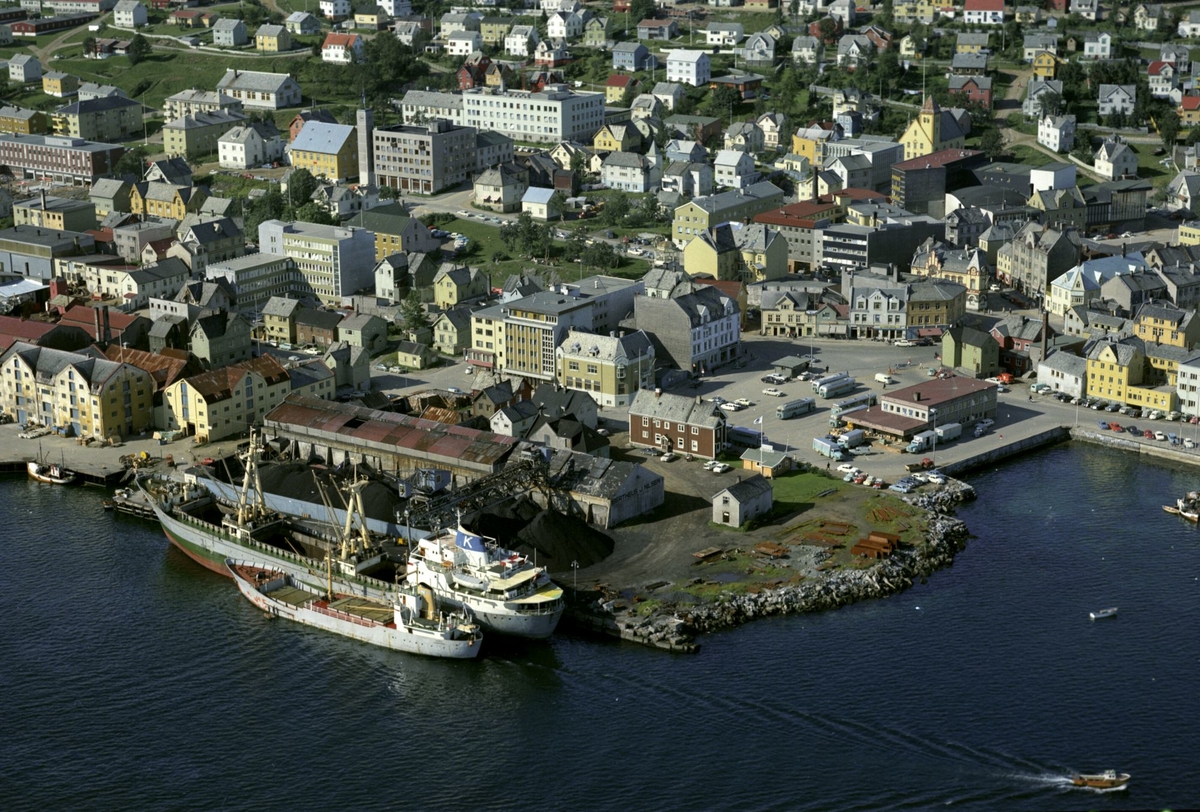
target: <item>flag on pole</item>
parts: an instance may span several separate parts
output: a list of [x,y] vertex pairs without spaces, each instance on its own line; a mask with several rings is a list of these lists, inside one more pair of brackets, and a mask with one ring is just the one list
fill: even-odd
[[762,424],[763,420],[763,416],[760,416],[752,422],[756,425]]

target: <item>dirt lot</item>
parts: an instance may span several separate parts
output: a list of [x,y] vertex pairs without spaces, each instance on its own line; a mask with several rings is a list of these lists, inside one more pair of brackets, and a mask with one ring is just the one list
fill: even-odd
[[[920,543],[924,533],[919,512],[893,494],[847,483],[822,471],[788,473],[775,480],[776,513],[763,525],[743,533],[711,524],[711,497],[750,472],[737,468],[719,476],[703,469],[703,460],[666,462],[623,448],[625,436],[614,434],[613,458],[634,460],[665,477],[666,503],[652,514],[615,529],[616,549],[607,560],[578,572],[579,585],[601,584],[630,595],[642,594],[648,586],[670,582],[677,597],[680,590],[701,598],[724,589],[749,589],[795,581],[833,567],[868,567],[871,561],[850,554],[849,547],[872,530],[898,534],[907,543]],[[754,553],[755,546],[763,542],[776,545],[783,558]],[[693,554],[714,547],[725,552],[700,561]]]

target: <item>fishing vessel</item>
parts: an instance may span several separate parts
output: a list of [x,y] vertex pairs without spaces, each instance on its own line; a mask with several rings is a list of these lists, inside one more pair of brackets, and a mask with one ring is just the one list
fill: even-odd
[[[162,481],[152,475],[139,477],[136,484],[146,496],[169,541],[197,563],[223,576],[230,576],[225,559],[257,561],[286,573],[311,586],[319,587],[324,583],[323,561],[331,544],[337,547],[333,563],[338,591],[379,600],[390,600],[396,590],[394,583],[367,575],[382,562],[382,553],[364,542],[362,537],[356,537],[335,525],[330,527],[340,539],[319,549],[311,544],[306,547],[294,538],[288,517],[267,508],[258,474],[259,447],[256,434],[252,432],[249,447],[242,455],[244,474],[238,502],[233,506],[221,504],[193,478],[183,483]],[[353,518],[348,510],[347,526]]]
[[1193,491],[1178,499],[1173,509],[1171,506],[1164,505],[1163,508],[1166,512],[1178,515],[1187,520],[1194,522],[1200,522],[1200,492]]
[[38,459],[27,462],[27,471],[30,478],[45,483],[60,485],[70,485],[75,483],[78,478],[77,474],[65,467],[65,458],[62,463],[56,463],[46,462],[39,447]]
[[1116,616],[1118,609],[1116,606],[1095,611],[1089,613],[1090,619],[1095,620]]
[[1108,770],[1100,774],[1077,774],[1072,776],[1071,781],[1074,786],[1098,789],[1114,789],[1126,787],[1130,779],[1130,775],[1125,773],[1118,774],[1115,770]]
[[468,531],[460,525],[454,530],[446,530],[419,541],[408,557],[407,580],[410,587],[431,589],[439,600],[466,611],[487,630],[509,635],[533,638],[546,638],[552,634],[564,611],[563,591],[550,580],[544,568],[538,567],[525,556],[500,547],[495,540]]
[[435,657],[467,659],[478,656],[483,637],[481,630],[463,615],[437,613],[431,592],[423,596],[411,592],[400,593],[397,600],[384,603],[334,592],[331,567],[327,569],[328,578],[325,591],[319,590],[276,568],[256,563],[227,559],[225,565],[242,595],[270,615],[280,617],[384,648]]

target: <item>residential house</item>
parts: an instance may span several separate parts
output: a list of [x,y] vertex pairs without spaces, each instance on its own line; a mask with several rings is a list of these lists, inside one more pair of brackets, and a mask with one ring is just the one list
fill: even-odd
[[711,65],[709,55],[702,51],[698,51],[682,49],[674,49],[669,54],[667,60],[666,78],[668,82],[675,82],[700,88],[711,80]]
[[[989,52],[989,41],[990,35],[986,32],[977,33],[969,32],[961,32],[956,35],[955,54],[985,54]],[[1030,35],[1026,34],[1026,44]]]
[[11,82],[25,84],[40,80],[42,76],[42,67],[40,61],[35,57],[29,54],[18,53],[10,58],[8,62],[8,75]]
[[488,293],[488,278],[477,268],[458,267],[448,264],[440,269],[433,281],[434,302],[441,310],[448,310],[484,298]]
[[240,113],[215,111],[208,113],[198,113],[181,117],[165,124],[162,129],[164,148],[167,155],[196,158],[212,154],[219,154],[219,141],[227,132],[245,121],[246,116]]
[[630,151],[640,146],[642,141],[640,133],[632,124],[606,124],[598,130],[593,140],[593,149],[599,154],[617,151]]
[[1053,79],[1056,74],[1058,65],[1061,60],[1056,55],[1047,51],[1039,51],[1034,57],[1032,61],[1033,76],[1042,79]]
[[352,6],[350,0],[319,0],[319,9],[323,17],[332,22],[338,22],[348,19],[352,12]]
[[118,0],[113,7],[113,25],[119,28],[134,28],[145,26],[148,22],[147,7],[137,0]]
[[391,203],[360,212],[352,222],[374,234],[374,257],[377,262],[395,254],[437,253],[440,249],[440,241],[432,236],[428,227],[415,217],[411,217],[405,207],[398,203]]
[[789,122],[786,114],[775,112],[769,112],[761,115],[756,122],[763,135],[763,148],[779,150],[789,145],[786,140]]
[[1017,232],[1012,241],[1001,247],[997,253],[996,271],[1001,283],[1016,288],[1030,296],[1049,295],[1051,283],[1077,264],[1081,256],[1081,242],[1078,232],[1073,229],[1061,230],[1034,222],[1028,222]]
[[1073,149],[1076,129],[1076,119],[1074,115],[1066,115],[1060,116],[1044,115],[1039,120],[1037,141],[1042,145],[1056,152],[1068,153]]
[[1036,77],[1030,79],[1027,88],[1027,94],[1022,106],[1023,115],[1028,118],[1041,118],[1047,113],[1056,111],[1043,109],[1043,98],[1052,99],[1057,98],[1058,104],[1062,104],[1063,83],[1058,80],[1049,80]]
[[769,517],[773,510],[773,487],[770,479],[756,473],[744,479],[739,475],[736,482],[717,492],[712,498],[712,523],[737,528],[751,522]]
[[713,163],[714,171],[714,181],[717,186],[738,189],[743,189],[757,182],[760,176],[755,167],[755,159],[745,152],[738,150],[721,149],[718,153]]
[[83,101],[78,101],[55,110],[51,117],[53,129],[56,135],[95,141],[122,141],[144,132],[143,117],[144,109],[140,102],[122,97],[107,97]]
[[955,326],[943,333],[941,345],[941,353],[943,365],[963,372],[975,378],[993,377],[1000,372],[999,360],[1000,346],[989,333],[971,327]]
[[[290,51],[292,47],[292,33],[287,27],[273,24],[264,24],[259,27],[255,34],[255,42],[256,50],[267,53],[280,53]],[[315,22],[316,18],[311,15],[306,15]],[[305,12],[296,12],[301,15]]]
[[316,177],[337,181],[357,177],[359,172],[355,126],[312,121],[305,125],[291,145],[291,162],[293,167],[306,169]]
[[650,334],[655,346],[656,358],[690,374],[705,373],[734,361],[738,356],[740,344],[740,309],[737,302],[713,286],[693,285],[692,291],[668,298],[637,296],[634,301],[635,324]]
[[647,19],[640,22],[637,26],[637,40],[670,40],[679,36],[679,28],[674,19]]
[[1136,178],[1138,171],[1138,161],[1137,156],[1128,145],[1118,141],[1106,140],[1094,154],[1094,170],[1107,180],[1117,180],[1127,178]]
[[1136,85],[1100,84],[1098,95],[1099,115],[1104,116],[1109,116],[1115,113],[1132,114],[1136,100]]
[[777,42],[776,38],[765,32],[756,32],[747,37],[741,50],[743,59],[747,66],[758,67],[772,67],[776,62]]
[[223,18],[216,21],[212,29],[213,33],[213,44],[217,46],[230,47],[238,47],[244,45],[249,41],[248,34],[245,24],[240,20],[227,18]]
[[1191,9],[1187,11],[1181,18],[1177,30],[1178,36],[1186,38],[1200,38],[1200,10]]
[[1147,69],[1150,93],[1152,97],[1167,99],[1178,104],[1182,97],[1180,89],[1180,79],[1174,64],[1157,60],[1150,63]]
[[338,327],[343,318],[342,314],[321,309],[302,308],[295,313],[296,340],[300,345],[328,348],[338,342]]
[[995,26],[1003,25],[1005,13],[1005,0],[965,0],[963,7],[963,22],[968,26],[984,25]]
[[558,219],[561,215],[561,211],[554,201],[555,189],[540,187],[529,187],[522,198],[522,213],[527,212],[535,221],[546,222],[552,219]]
[[214,369],[250,359],[252,351],[251,324],[237,312],[220,312],[196,319],[192,324],[189,333],[189,350],[209,368]]
[[1023,61],[1032,63],[1037,54],[1044,51],[1057,56],[1058,50],[1059,35],[1054,32],[1032,32],[1024,34],[1023,47]]
[[297,11],[290,14],[285,20],[284,24],[287,31],[292,34],[301,35],[314,35],[319,33],[321,29],[320,21],[313,15],[307,12],[301,11]]
[[719,223],[752,219],[758,214],[780,206],[783,202],[783,191],[770,182],[762,181],[745,188],[735,189],[690,200],[675,209],[671,231],[673,242],[677,248],[683,248],[690,240]]
[[78,95],[79,79],[71,74],[53,71],[45,73],[42,77],[42,93],[59,98],[63,98]]
[[868,38],[861,35],[847,34],[839,39],[837,46],[836,63],[839,66],[851,71],[869,64],[874,54],[874,46]]
[[1134,7],[1132,18],[1136,29],[1146,31],[1157,31],[1160,23],[1164,18],[1163,5],[1155,4],[1139,4]]
[[1088,32],[1084,38],[1084,49],[1083,56],[1088,59],[1106,60],[1111,59],[1113,54],[1112,41],[1112,35],[1108,32]]
[[618,43],[612,48],[612,66],[613,70],[632,72],[644,70],[650,70],[658,66],[657,58],[651,54],[646,46],[638,42]]
[[514,25],[504,37],[504,52],[513,56],[530,56],[540,39],[536,27],[531,25]]
[[607,188],[624,190],[628,192],[641,193],[653,191],[657,188],[661,177],[661,168],[646,156],[630,152],[614,151],[604,158],[601,170],[601,181]]
[[470,330],[471,324],[469,308],[455,308],[441,313],[433,323],[433,347],[440,352],[453,357],[459,356],[470,343]]
[[362,313],[358,313],[347,316],[340,321],[337,327],[338,333],[338,340],[346,343],[352,347],[359,347],[373,354],[380,352],[387,346],[387,322],[378,316]]
[[365,41],[359,34],[330,32],[326,36],[321,47],[321,57],[324,62],[336,64],[343,64],[362,63],[365,58]]
[[218,138],[219,165],[223,168],[245,170],[280,161],[284,154],[284,144],[282,135],[273,123],[251,122],[230,129]]
[[740,43],[745,36],[743,24],[739,23],[715,22],[708,24],[705,30],[706,44],[710,46],[723,47],[733,47]]
[[764,149],[765,135],[757,123],[750,121],[734,122],[725,132],[724,141],[724,149],[749,153],[755,155]]
[[474,200],[477,205],[494,211],[511,212],[519,210],[521,200],[529,186],[528,170],[512,163],[506,163],[487,169],[474,180]]
[[621,107],[626,93],[635,90],[638,85],[637,81],[634,77],[624,74],[615,74],[609,76],[605,83],[606,102]]
[[724,449],[726,442],[726,426],[724,414],[710,403],[685,396],[651,390],[638,390],[629,407],[629,442],[636,447],[678,451],[713,460]]
[[821,63],[824,53],[824,47],[820,40],[814,36],[800,35],[793,40],[792,51],[792,58],[795,63],[813,65]]
[[949,91],[951,95],[961,97],[963,103],[978,103],[988,110],[992,109],[992,78],[984,76],[964,76],[950,75],[949,80]]

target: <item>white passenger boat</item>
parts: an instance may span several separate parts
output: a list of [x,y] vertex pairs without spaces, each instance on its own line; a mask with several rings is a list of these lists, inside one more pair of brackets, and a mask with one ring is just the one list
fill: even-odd
[[564,611],[563,591],[550,580],[544,568],[535,566],[527,557],[501,547],[492,539],[475,534],[459,526],[456,530],[447,530],[419,541],[410,554],[407,569],[407,584],[413,588],[429,587],[439,601],[466,611],[487,630],[509,635],[533,638],[546,638],[552,634]]
[[1090,612],[1090,619],[1095,620],[1116,616],[1118,609],[1117,607],[1112,607]]

